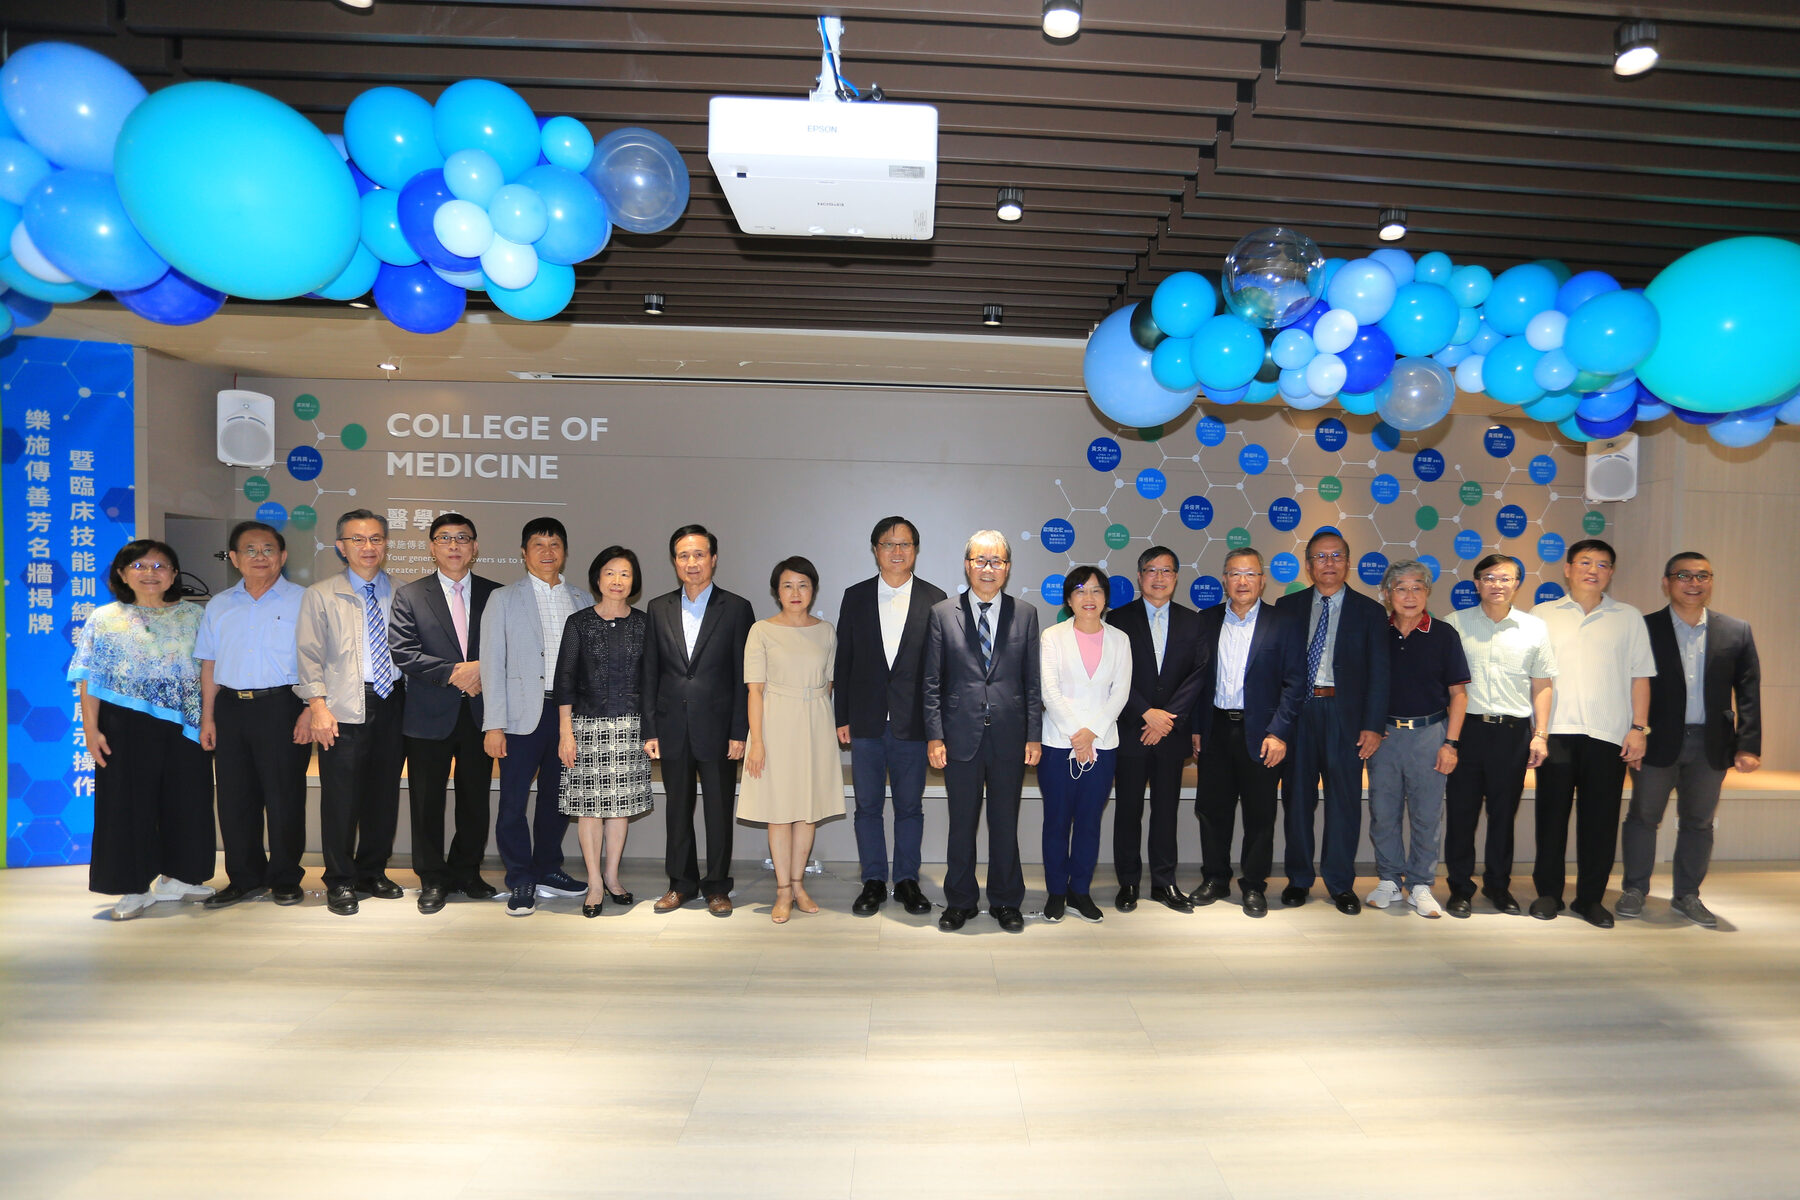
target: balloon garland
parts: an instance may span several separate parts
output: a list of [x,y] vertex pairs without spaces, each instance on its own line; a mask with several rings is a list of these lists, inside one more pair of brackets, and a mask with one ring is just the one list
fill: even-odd
[[230,296],[269,301],[304,296],[346,301],[370,294],[387,320],[413,333],[439,333],[462,318],[468,291],[485,291],[500,310],[520,320],[541,321],[562,311],[574,294],[574,267],[604,250],[614,225],[631,233],[659,233],[682,217],[691,185],[678,150],[647,128],[619,128],[598,140],[573,116],[537,117],[517,91],[479,78],[453,83],[433,104],[404,89],[378,86],[356,97],[345,114],[343,135],[326,135],[289,105],[247,87],[212,81],[183,82],[150,95],[125,69],[88,48],[40,42],[16,52],[0,68],[0,337],[45,320],[52,306],[110,292],[127,310],[156,323],[185,326],[213,316]]
[[1646,289],[1625,289],[1605,271],[1572,272],[1555,259],[1514,266],[1498,275],[1434,251],[1418,257],[1388,246],[1357,260],[1327,259],[1306,234],[1272,226],[1244,236],[1227,256],[1217,286],[1196,272],[1178,271],[1160,282],[1148,303],[1129,304],[1106,317],[1087,340],[1084,385],[1103,414],[1125,427],[1150,428],[1175,419],[1203,392],[1211,404],[1261,403],[1279,396],[1292,408],[1314,409],[1335,401],[1349,413],[1376,413],[1398,431],[1427,429],[1448,415],[1458,390],[1484,393],[1580,442],[1616,436],[1636,424],[1674,413],[1728,447],[1755,445],[1779,423],[1800,424],[1800,343],[1786,326],[1800,301],[1800,244],[1768,237],[1735,237],[1696,249],[1665,268]]

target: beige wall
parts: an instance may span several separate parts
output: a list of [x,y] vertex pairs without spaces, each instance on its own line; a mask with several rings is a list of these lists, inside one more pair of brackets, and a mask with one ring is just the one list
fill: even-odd
[[137,490],[137,526],[140,536],[163,538],[166,514],[224,518],[234,515],[238,484],[233,470],[218,461],[216,453],[217,392],[234,386],[232,373],[193,364],[140,348],[136,353],[135,376],[137,403],[135,414],[137,476],[143,483]]

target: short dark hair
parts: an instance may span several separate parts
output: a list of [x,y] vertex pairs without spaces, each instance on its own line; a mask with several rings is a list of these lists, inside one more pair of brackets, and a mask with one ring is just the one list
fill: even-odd
[[1266,563],[1260,551],[1251,546],[1246,546],[1229,550],[1223,561],[1222,569],[1229,570],[1230,565],[1234,560],[1244,557],[1252,557],[1256,559],[1260,569],[1266,569]]
[[1168,557],[1175,562],[1177,569],[1181,565],[1180,561],[1173,550],[1165,546],[1153,545],[1139,555],[1137,561],[1137,570],[1140,574],[1147,569],[1151,563],[1160,557]]
[[606,564],[616,559],[625,559],[632,569],[633,588],[627,598],[627,604],[634,603],[642,593],[643,576],[638,558],[632,550],[617,544],[605,548],[593,559],[588,570],[589,591],[598,602],[601,598],[599,580],[602,570]]
[[381,516],[366,508],[358,508],[344,512],[337,520],[333,539],[340,539],[344,536],[343,531],[346,525],[352,521],[367,520],[376,521],[382,525],[384,536],[388,526],[387,521]]
[[1346,537],[1340,532],[1332,528],[1322,528],[1315,531],[1307,541],[1304,552],[1305,557],[1310,558],[1315,544],[1324,539],[1331,538],[1338,540],[1344,546],[1346,559],[1351,551]]
[[815,565],[805,557],[796,555],[784,559],[775,565],[770,574],[770,592],[779,604],[780,597],[779,590],[780,578],[784,573],[791,572],[805,576],[810,581],[816,599],[819,588],[819,577]]
[[1708,556],[1699,552],[1685,551],[1676,554],[1669,559],[1665,565],[1663,575],[1668,576],[1673,572],[1677,563],[1686,560],[1695,560],[1710,563]]
[[904,525],[908,530],[916,550],[920,544],[920,537],[916,526],[904,516],[892,515],[883,518],[877,522],[871,534],[871,546],[877,545],[883,536],[898,526]]
[[521,530],[520,545],[523,550],[535,535],[552,536],[559,538],[566,552],[569,542],[566,529],[561,521],[553,517],[541,516],[527,521]]
[[1091,580],[1097,581],[1107,605],[1110,608],[1110,581],[1105,571],[1094,565],[1079,565],[1065,574],[1063,588],[1066,607],[1068,598],[1079,588]]
[[241,537],[251,532],[266,532],[274,538],[280,551],[285,552],[287,548],[283,534],[273,526],[259,521],[248,520],[237,523],[231,530],[228,539],[228,547],[232,553],[238,552]]
[[1568,547],[1564,562],[1573,563],[1579,554],[1589,551],[1600,551],[1605,553],[1612,564],[1616,567],[1617,559],[1616,552],[1612,546],[1604,540],[1596,538],[1587,538],[1576,542]]
[[433,538],[440,529],[447,526],[463,526],[468,528],[472,537],[478,539],[478,531],[473,520],[459,513],[453,512],[445,512],[439,514],[431,523],[428,530],[428,538]]
[[717,553],[717,537],[703,525],[689,524],[679,528],[669,536],[669,556],[672,562],[676,554],[676,547],[680,540],[690,536],[703,536],[708,540],[709,554],[716,557]]
[[1501,553],[1491,553],[1479,560],[1474,569],[1474,574],[1478,577],[1491,568],[1503,564],[1513,566],[1518,580],[1522,583],[1523,577],[1522,564],[1513,556]]
[[172,546],[157,539],[136,539],[123,545],[115,556],[109,568],[107,583],[114,598],[122,603],[135,603],[136,595],[123,574],[128,565],[148,554],[154,553],[167,557],[171,570],[170,585],[163,595],[164,602],[173,603],[183,596],[179,580],[181,570],[178,556]]

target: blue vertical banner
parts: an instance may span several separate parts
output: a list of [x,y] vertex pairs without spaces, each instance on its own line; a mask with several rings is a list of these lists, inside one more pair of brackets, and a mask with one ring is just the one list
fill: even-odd
[[105,581],[113,556],[135,536],[134,350],[128,345],[24,337],[0,341],[0,421],[4,468],[3,502],[6,639],[7,788],[5,865],[14,867],[88,862],[93,824],[93,767],[80,723],[78,697],[66,677],[76,633],[95,608],[113,600]]

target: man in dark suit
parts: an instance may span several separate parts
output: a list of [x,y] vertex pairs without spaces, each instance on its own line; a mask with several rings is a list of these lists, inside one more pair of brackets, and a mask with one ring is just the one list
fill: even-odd
[[1010,547],[1002,533],[986,529],[971,537],[965,547],[966,595],[938,603],[929,614],[923,676],[923,704],[930,765],[944,771],[949,821],[945,883],[946,909],[939,921],[940,929],[955,932],[977,913],[976,844],[985,802],[988,831],[988,910],[1006,932],[1022,932],[1024,887],[1017,841],[1017,819],[1025,768],[1039,762],[1042,714],[1037,612],[1033,606],[1016,603],[1004,590],[1010,571]]
[[1718,921],[1700,900],[1699,891],[1710,863],[1715,815],[1726,768],[1749,774],[1761,766],[1760,663],[1749,624],[1709,609],[1715,573],[1704,555],[1684,551],[1668,561],[1661,587],[1670,604],[1645,618],[1657,674],[1650,680],[1649,734],[1642,764],[1632,771],[1632,797],[1622,832],[1623,881],[1617,916],[1641,916],[1655,860],[1657,831],[1671,791],[1676,792],[1679,828],[1673,859],[1672,908],[1697,924],[1714,929]]
[[845,589],[837,629],[834,696],[839,741],[851,748],[855,805],[854,823],[864,887],[851,909],[857,916],[872,916],[888,898],[889,865],[884,816],[886,794],[891,784],[894,808],[893,895],[914,915],[929,914],[932,906],[919,887],[927,754],[921,679],[929,609],[946,598],[943,590],[913,575],[920,539],[914,524],[902,516],[888,516],[876,523],[870,541],[879,574]]
[[1267,915],[1266,887],[1272,859],[1278,771],[1292,739],[1303,696],[1303,666],[1297,641],[1286,633],[1287,618],[1276,606],[1261,602],[1266,570],[1260,553],[1247,547],[1229,552],[1223,569],[1227,603],[1197,614],[1198,668],[1201,680],[1193,717],[1192,748],[1199,760],[1196,810],[1201,833],[1203,882],[1191,895],[1192,903],[1206,905],[1230,895],[1230,851],[1238,808],[1242,807],[1244,826],[1239,882],[1243,911],[1251,918]]
[[1281,896],[1284,907],[1304,905],[1314,878],[1314,820],[1323,776],[1325,818],[1317,862],[1328,892],[1339,911],[1352,916],[1362,908],[1354,890],[1356,853],[1361,836],[1363,803],[1363,763],[1379,748],[1388,712],[1389,671],[1388,622],[1382,604],[1345,586],[1351,558],[1347,541],[1335,530],[1325,526],[1313,534],[1306,547],[1306,567],[1311,586],[1278,599],[1289,633],[1297,639],[1303,672],[1303,700],[1289,769],[1282,784],[1287,885]]
[[[649,602],[647,609],[650,627],[643,660],[644,737],[648,756],[661,762],[667,825],[666,862],[670,890],[653,905],[657,913],[670,913],[704,892],[710,913],[723,918],[731,914],[731,858],[737,773],[748,735],[747,689],[743,677],[746,638],[754,617],[749,601],[714,585],[718,539],[701,525],[686,525],[670,536],[670,554],[680,587]],[[705,877],[701,877],[693,825],[696,781],[702,793],[707,857]]]
[[[497,891],[479,875],[488,835],[493,762],[484,745],[479,655],[480,623],[489,597],[499,584],[471,573],[479,550],[474,522],[459,513],[442,513],[432,522],[428,533],[435,572],[396,590],[388,634],[395,664],[408,681],[404,721],[414,870],[420,877],[419,911],[428,915],[442,910],[452,889],[476,900],[491,899]],[[445,800],[454,761],[455,834],[445,854]]]
[[1127,634],[1132,652],[1131,688],[1119,721],[1119,742],[1116,760],[1113,853],[1119,888],[1115,906],[1123,913],[1136,909],[1143,868],[1143,816],[1146,785],[1150,802],[1149,856],[1153,899],[1178,912],[1192,913],[1193,905],[1177,882],[1177,819],[1183,766],[1190,753],[1189,717],[1202,683],[1196,659],[1199,614],[1174,601],[1179,565],[1172,549],[1155,545],[1138,556],[1138,575],[1141,600],[1109,611],[1107,621]]

